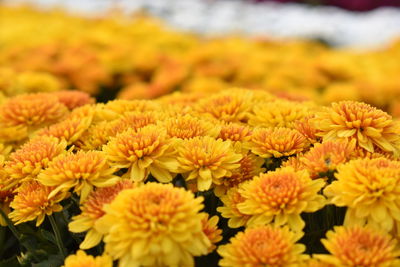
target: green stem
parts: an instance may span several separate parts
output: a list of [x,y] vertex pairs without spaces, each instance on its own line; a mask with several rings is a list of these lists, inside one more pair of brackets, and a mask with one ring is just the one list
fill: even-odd
[[49,219],[55,235],[57,245],[59,250],[61,254],[65,259],[66,256],[66,251],[64,246],[62,242],[61,235],[55,220],[54,217],[53,213],[52,215],[48,216]]

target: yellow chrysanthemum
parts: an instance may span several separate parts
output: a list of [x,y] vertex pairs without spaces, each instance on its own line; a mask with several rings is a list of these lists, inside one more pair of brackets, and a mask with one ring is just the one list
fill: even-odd
[[144,127],[148,125],[152,125],[156,124],[159,120],[163,120],[165,116],[162,112],[156,111],[146,111],[142,112],[138,111],[132,111],[124,113],[122,117],[115,121],[115,125],[111,126],[114,127],[112,131],[114,136],[117,134],[122,132],[130,128],[136,130]]
[[103,209],[104,205],[111,203],[118,194],[123,190],[133,188],[134,186],[130,180],[122,180],[112,186],[100,188],[90,193],[87,199],[81,207],[81,214],[74,216],[68,226],[70,231],[76,233],[88,231],[83,241],[80,245],[80,249],[88,249],[93,247],[99,244],[103,236],[103,235],[96,230],[94,226],[97,220],[102,217],[106,213]]
[[302,119],[295,121],[293,125],[293,128],[300,132],[303,136],[305,136],[310,143],[315,143],[319,141],[320,137],[317,136],[318,131],[315,127],[313,122],[312,124],[312,119],[316,116],[312,115],[310,115]]
[[97,105],[96,118],[106,120],[111,120],[119,118],[122,115],[127,112],[134,111],[142,112],[147,111],[155,111],[160,110],[160,106],[156,102],[148,100],[124,100],[118,99],[120,100],[116,100],[110,101],[104,105]]
[[299,158],[299,159],[306,169],[315,177],[322,173],[335,170],[339,165],[346,162],[350,160],[355,149],[356,144],[355,139],[349,142],[346,140],[335,141],[329,141],[322,143],[316,143],[312,149]]
[[203,218],[202,221],[202,230],[209,240],[211,245],[208,250],[208,252],[211,252],[215,250],[216,246],[217,243],[222,240],[222,230],[218,229],[217,223],[218,225],[219,218],[218,216],[214,216],[210,218],[209,219],[209,215],[205,213]]
[[113,263],[112,259],[109,255],[105,254],[95,257],[88,255],[83,251],[82,250],[78,250],[75,254],[70,255],[66,258],[63,266],[61,267],[112,267]]
[[218,138],[220,138],[223,140],[230,140],[233,142],[246,142],[250,140],[251,138],[251,134],[252,134],[251,130],[247,125],[243,124],[233,123],[228,123],[230,124],[222,125]]
[[24,93],[51,92],[53,92],[61,89],[62,85],[59,79],[49,73],[37,71],[22,71],[24,72],[19,72],[10,88],[8,88],[8,92],[14,95]]
[[59,102],[63,103],[68,109],[72,110],[78,107],[80,107],[89,104],[93,104],[95,103],[95,99],[91,97],[88,93],[80,91],[74,91],[70,90],[72,91],[58,91],[53,93],[53,96],[54,95],[58,98]]
[[200,119],[188,114],[184,115],[171,117],[165,120],[161,125],[164,126],[167,131],[167,135],[172,138],[187,139],[199,136],[206,136],[217,137],[219,133],[220,127],[209,121],[202,119]]
[[122,190],[110,205],[104,207],[106,213],[95,225],[96,229],[104,234],[105,249],[115,260],[119,260],[119,267],[140,266],[194,266],[193,256],[206,255],[211,245],[210,241],[203,232],[202,221],[204,214],[199,212],[203,207],[202,202],[203,198],[195,198],[192,192],[174,187],[170,184],[148,183],[133,189]]
[[129,129],[119,134],[108,142],[103,148],[111,165],[120,168],[128,168],[127,175],[134,181],[140,182],[146,180],[151,173],[159,182],[170,182],[174,176],[172,172],[176,172],[177,164],[175,157],[175,151],[172,147],[172,142],[167,136],[165,129],[154,125],[149,125],[135,131],[134,129]]
[[[7,175],[7,174],[4,169],[4,164],[3,159],[0,158],[0,208],[6,215],[10,212],[10,208],[9,206],[14,197],[15,191],[14,193],[14,188],[9,189],[7,190],[3,190],[4,185],[2,184],[5,179],[6,179]],[[7,226],[7,224],[4,218],[0,214],[0,226]]]
[[223,203],[223,206],[217,208],[217,211],[221,213],[221,216],[228,219],[228,226],[231,228],[238,228],[246,225],[251,216],[241,213],[238,208],[238,204],[243,203],[246,199],[241,195],[239,191],[239,187],[232,187],[227,191],[225,195],[221,196],[220,199]]
[[240,167],[239,161],[244,157],[240,154],[235,152],[230,141],[225,141],[206,136],[184,140],[179,146],[177,159],[179,163],[178,172],[183,174],[186,180],[190,181],[196,178],[198,190],[203,191],[210,189],[212,183],[219,185],[222,183],[221,177],[229,177],[232,175],[232,171]]
[[309,107],[303,103],[299,103],[288,101],[282,100],[272,101],[274,102],[260,103],[254,106],[252,112],[249,116],[248,124],[252,126],[263,127],[280,127],[293,128],[295,122],[306,117],[309,113]]
[[367,222],[387,231],[392,230],[396,223],[400,223],[400,162],[391,160],[384,158],[370,159],[369,158],[353,160],[336,168],[338,171],[335,175],[337,180],[335,181],[324,190],[324,194],[329,198],[331,203],[337,206],[346,206],[347,210],[344,225],[363,224]]
[[12,146],[4,144],[0,142],[0,162],[2,162],[7,158],[10,153],[12,149]]
[[314,120],[315,127],[322,132],[316,134],[322,136],[325,141],[348,138],[357,140],[358,145],[370,152],[374,152],[375,148],[379,148],[385,151],[398,154],[399,150],[400,135],[398,134],[400,130],[400,124],[393,121],[391,116],[386,113],[367,104],[359,102],[349,101],[344,101],[332,104],[331,108],[326,108],[325,111],[317,113]]
[[50,195],[50,197],[60,191],[65,192],[73,188],[74,190],[80,197],[81,202],[85,201],[88,195],[93,189],[93,187],[105,187],[113,185],[118,181],[119,177],[113,175],[117,168],[110,167],[107,161],[105,153],[100,151],[87,151],[89,152],[79,151],[75,154],[70,152],[59,156],[53,159],[49,166],[38,175],[38,179],[42,184],[56,187]]
[[29,221],[36,220],[36,226],[41,225],[44,220],[46,215],[51,215],[52,213],[62,211],[63,207],[59,203],[69,195],[68,191],[55,194],[54,193],[51,197],[50,194],[55,187],[50,187],[43,185],[36,181],[31,181],[25,183],[18,188],[18,191],[10,205],[13,210],[9,214],[9,218],[16,224],[18,224]]
[[120,124],[118,120],[112,121],[102,121],[98,123],[91,125],[82,135],[74,144],[81,149],[86,150],[100,150],[102,146],[106,144],[109,141],[110,137],[114,137],[117,133],[118,129],[119,130],[117,126]]
[[318,193],[325,184],[322,179],[311,180],[307,171],[295,171],[291,167],[287,167],[263,174],[253,178],[250,182],[243,184],[239,192],[246,200],[238,205],[239,211],[245,214],[253,216],[249,219],[248,226],[259,225],[265,225],[272,222],[276,225],[289,225],[292,230],[300,230],[304,228],[305,224],[299,215],[304,212],[314,212],[325,206],[325,198]]
[[29,129],[34,130],[40,127],[56,122],[67,115],[68,110],[65,105],[59,102],[56,96],[49,94],[40,93],[36,94],[30,94],[20,95],[9,99],[0,106],[0,123],[6,126],[18,126],[20,125],[29,127]]
[[269,225],[260,227],[247,229],[243,232],[239,232],[235,237],[231,238],[230,243],[219,247],[218,252],[222,257],[218,264],[223,267],[238,267],[247,266],[251,267],[255,266],[288,267],[296,267],[310,256],[303,254],[305,247],[303,244],[295,244],[303,236],[302,232],[291,232],[288,227],[274,227]]
[[6,126],[1,123],[0,124],[1,129],[0,134],[0,141],[5,142],[22,142],[26,140],[29,134],[28,131],[28,127],[24,125],[12,126]]
[[253,131],[251,139],[248,146],[254,154],[258,155],[264,158],[268,158],[273,157],[278,158],[286,156],[290,156],[301,152],[307,148],[309,144],[305,137],[296,130],[291,129],[287,128],[258,128]]
[[326,235],[328,239],[322,239],[321,241],[325,247],[332,255],[316,255],[314,256],[327,265],[332,264],[333,266],[354,267],[368,267],[372,266],[387,267],[393,267],[400,266],[400,259],[399,261],[400,252],[396,240],[386,233],[367,227],[362,227],[356,226],[350,227],[336,226],[333,231],[329,231]]
[[4,189],[9,189],[26,181],[35,179],[41,170],[47,167],[52,159],[61,154],[64,153],[67,145],[65,141],[60,141],[56,138],[52,137],[43,137],[39,138],[35,138],[25,144],[19,149],[11,154],[10,153],[9,159],[5,164],[4,170],[7,172],[7,179],[1,182],[5,185]]

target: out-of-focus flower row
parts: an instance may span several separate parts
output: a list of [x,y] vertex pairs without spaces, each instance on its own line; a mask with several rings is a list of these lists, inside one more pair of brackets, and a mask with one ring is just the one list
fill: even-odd
[[104,104],[95,104],[88,94],[76,91],[24,94],[5,99],[0,106],[0,210],[2,230],[8,245],[0,249],[0,254],[22,265],[41,264],[45,266],[92,266],[111,267],[115,261],[120,267],[141,266],[192,266],[196,263],[203,266],[256,266],[399,266],[400,204],[400,123],[385,112],[362,102],[342,101],[323,107],[313,102],[274,96],[266,91],[234,88],[215,93],[205,90],[188,93],[176,92],[154,100],[114,100]]
[[78,89],[98,96],[102,99],[112,98],[116,95],[124,99],[151,99],[178,90],[185,92],[213,92],[233,86],[260,89],[291,99],[306,99],[321,103],[328,103],[343,100],[354,100],[366,102],[390,112],[395,116],[400,115],[400,46],[398,42],[378,51],[363,52],[330,48],[317,42],[307,41],[275,41],[264,38],[255,38],[251,39],[238,36],[211,38],[171,30],[155,19],[138,14],[133,18],[122,17],[119,13],[111,13],[105,17],[88,19],[67,14],[61,11],[40,12],[27,8],[0,7],[1,22],[0,73],[0,92],[8,97],[22,92],[55,91],[62,89]]

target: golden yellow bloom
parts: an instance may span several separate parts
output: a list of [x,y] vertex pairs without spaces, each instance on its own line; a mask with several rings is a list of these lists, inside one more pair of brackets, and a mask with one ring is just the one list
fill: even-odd
[[89,152],[79,151],[75,154],[70,152],[59,156],[53,159],[45,170],[42,171],[38,176],[38,180],[43,184],[47,186],[53,186],[56,188],[51,192],[50,197],[60,191],[65,192],[73,188],[74,190],[80,197],[81,202],[84,202],[87,197],[94,187],[105,187],[113,185],[118,181],[119,177],[113,175],[117,168],[110,167],[107,161],[105,153],[100,151],[87,151]]
[[280,267],[278,266],[296,267],[310,256],[303,254],[305,247],[303,244],[295,244],[303,236],[302,232],[291,232],[288,227],[274,227],[269,225],[260,227],[247,229],[243,232],[239,232],[235,237],[231,238],[230,243],[220,246],[217,251],[223,258],[219,261],[219,266],[225,267],[260,266],[267,266]]
[[355,139],[349,142],[346,140],[341,140],[337,141],[329,141],[322,143],[316,143],[313,148],[298,159],[303,163],[303,164],[306,169],[310,172],[313,177],[315,177],[322,173],[335,170],[339,165],[348,161],[351,159],[355,149],[356,144]]
[[122,117],[115,121],[115,125],[111,126],[113,129],[112,131],[114,136],[130,128],[137,130],[144,127],[148,125],[156,124],[160,120],[164,119],[165,115],[161,112],[157,111],[132,111],[124,113]]
[[102,121],[98,123],[91,125],[82,135],[74,144],[81,149],[86,150],[98,150],[109,141],[110,138],[115,136],[120,129],[120,124],[118,120],[111,121]]
[[367,158],[354,160],[342,165],[337,168],[336,179],[332,184],[325,188],[324,193],[329,199],[331,203],[337,206],[346,206],[347,210],[344,224],[347,225],[363,224],[367,222],[387,231],[392,230],[396,222],[400,222],[400,162],[383,158],[369,159]]
[[31,129],[34,130],[40,127],[56,122],[67,115],[68,110],[63,104],[59,102],[56,96],[50,94],[40,93],[36,94],[27,94],[21,95],[8,99],[4,104],[0,106],[0,122],[6,126],[16,126],[20,125],[27,126]]
[[83,251],[82,250],[78,250],[75,254],[70,255],[66,258],[63,266],[61,267],[112,267],[113,263],[112,259],[109,255],[105,254],[95,257],[88,255]]
[[7,158],[10,153],[12,149],[12,146],[4,144],[0,142],[0,162],[2,162]]
[[61,89],[62,85],[59,79],[49,73],[37,71],[25,71],[19,72],[16,76],[11,88],[7,90],[14,95],[16,94],[27,93],[49,92],[53,92]]
[[219,133],[220,129],[219,125],[215,125],[215,123],[202,119],[200,119],[188,114],[184,115],[176,116],[168,118],[160,124],[167,130],[167,135],[172,138],[187,139],[199,136],[206,136],[217,137]]
[[121,191],[111,204],[104,206],[106,214],[98,220],[95,226],[97,230],[104,234],[105,249],[115,260],[119,260],[119,267],[138,266],[193,266],[193,256],[207,255],[211,242],[203,232],[202,221],[204,214],[199,212],[202,208],[203,197],[195,198],[192,192],[179,188],[173,187],[172,184],[148,183],[133,189]]
[[110,101],[106,104],[102,106],[98,105],[98,108],[96,116],[102,119],[108,120],[117,119],[122,115],[127,112],[134,111],[142,112],[147,111],[155,111],[160,110],[160,106],[154,101],[146,100],[124,100],[118,99],[120,100],[116,100]]
[[225,141],[206,136],[184,140],[179,146],[177,159],[179,163],[178,172],[183,174],[184,178],[189,181],[195,179],[197,180],[197,186],[199,191],[204,191],[209,189],[213,183],[219,186],[222,182],[221,178],[231,176],[233,171],[241,166],[239,162],[243,156],[235,152],[230,141]]
[[67,145],[65,141],[60,141],[56,138],[52,137],[41,137],[32,139],[10,155],[8,160],[5,164],[4,170],[7,174],[7,179],[3,181],[4,189],[9,189],[26,181],[36,179],[40,171],[47,167],[52,159],[61,154],[64,153]]
[[54,95],[58,98],[59,102],[63,103],[68,109],[72,110],[78,107],[80,107],[89,104],[93,104],[95,103],[95,99],[91,97],[88,93],[80,91],[64,90],[66,91],[58,91],[53,93],[53,96]]
[[214,216],[210,218],[208,214],[206,212],[203,219],[202,220],[202,230],[209,240],[211,245],[208,250],[208,252],[211,252],[215,250],[216,246],[217,243],[222,240],[222,230],[218,228],[217,223],[218,225],[219,218],[218,216]]
[[54,212],[62,211],[63,207],[59,203],[70,194],[67,192],[63,192],[51,195],[50,194],[54,188],[43,185],[36,181],[32,181],[22,184],[18,189],[18,191],[10,205],[13,210],[9,214],[9,218],[16,224],[18,224],[29,221],[36,220],[36,226],[41,225],[44,220],[46,215],[50,215]]
[[23,142],[28,136],[28,127],[24,125],[12,126],[7,126],[3,125],[0,121],[1,132],[0,130],[0,141],[5,142]]
[[316,116],[312,115],[310,115],[302,119],[298,120],[293,123],[293,128],[300,132],[303,136],[305,136],[310,143],[315,143],[319,141],[320,137],[317,136],[318,131],[315,127],[313,122],[312,124],[312,119]]
[[239,191],[241,195],[245,198],[244,202],[238,204],[239,211],[245,214],[253,216],[248,221],[248,226],[259,225],[265,225],[273,222],[277,226],[288,224],[290,228],[297,231],[303,229],[305,224],[299,215],[303,212],[314,212],[325,206],[325,198],[318,193],[325,183],[322,179],[311,180],[307,171],[294,171],[294,168],[287,167],[259,175],[247,183],[243,184]]
[[217,208],[217,211],[221,213],[221,216],[228,219],[228,226],[231,228],[238,228],[246,225],[251,216],[241,213],[238,208],[238,204],[243,203],[246,199],[241,195],[239,191],[239,187],[232,187],[227,191],[225,195],[221,196],[220,199],[223,203],[223,206]]
[[291,167],[296,171],[301,170],[305,170],[306,168],[306,167],[300,159],[302,155],[303,154],[298,154],[298,155],[290,157],[289,159],[283,162],[282,161],[281,167]]
[[255,176],[265,171],[267,169],[260,167],[265,163],[264,159],[249,152],[243,149],[242,154],[242,158],[239,162],[240,166],[232,171],[232,176],[221,177],[221,184],[216,186],[214,191],[217,196],[221,196],[225,193],[227,189],[238,185],[243,182],[251,179]]
[[103,150],[106,154],[111,165],[120,168],[128,168],[127,176],[134,181],[140,182],[146,180],[151,173],[158,181],[166,183],[171,181],[174,176],[172,172],[176,172],[177,162],[174,156],[175,150],[171,147],[172,142],[167,136],[165,129],[154,125],[149,125],[135,131],[134,129],[129,129],[119,134],[110,140],[107,145],[103,146]]
[[81,214],[74,216],[68,226],[70,231],[76,233],[88,231],[83,241],[80,245],[80,249],[88,249],[98,245],[103,237],[103,235],[97,231],[94,227],[97,220],[102,217],[106,213],[103,209],[104,205],[111,203],[118,194],[123,190],[133,188],[134,186],[130,180],[121,180],[112,186],[108,187],[99,188],[89,194],[87,199],[81,207]]
[[[14,192],[14,188],[9,189],[7,190],[3,190],[4,185],[2,184],[5,179],[6,179],[7,175],[7,174],[4,169],[4,159],[0,158],[0,208],[7,216],[10,211],[10,206],[9,206],[14,197],[15,193]],[[3,217],[4,216],[0,216],[0,226],[7,226],[7,224]]]
[[326,235],[328,239],[322,239],[321,241],[325,247],[332,255],[316,255],[314,256],[326,264],[332,264],[333,266],[356,267],[362,266],[363,267],[377,266],[384,267],[393,267],[400,266],[400,261],[398,258],[400,255],[400,251],[397,242],[388,234],[382,231],[376,230],[372,228],[356,226],[350,227],[336,226],[333,231],[329,231]]
[[249,116],[248,124],[252,126],[263,127],[280,127],[293,128],[295,122],[306,117],[309,113],[309,107],[305,104],[282,100],[276,100],[276,101],[264,103],[260,103],[254,106],[252,112]]
[[232,123],[227,123],[229,124],[222,125],[218,138],[220,138],[223,140],[230,140],[233,142],[246,142],[250,140],[251,138],[251,134],[252,134],[251,130],[248,126],[244,124]]
[[398,154],[400,137],[399,133],[400,129],[399,123],[393,121],[390,115],[365,103],[350,101],[343,101],[336,103],[332,103],[331,108],[326,108],[325,111],[318,113],[313,121],[317,129],[321,131],[318,135],[323,137],[324,141],[327,141],[346,138],[355,139],[358,145],[370,152],[374,152],[377,147],[385,151]]
[[248,146],[254,154],[258,155],[264,158],[268,158],[273,157],[278,158],[293,155],[301,152],[307,148],[309,144],[305,137],[296,130],[291,129],[287,128],[258,128],[253,131],[251,140]]
[[245,94],[233,94],[229,91],[223,91],[223,92],[209,97],[201,99],[194,107],[195,110],[199,112],[217,119],[227,122],[241,122],[247,120],[247,113],[251,106],[251,95],[250,91]]

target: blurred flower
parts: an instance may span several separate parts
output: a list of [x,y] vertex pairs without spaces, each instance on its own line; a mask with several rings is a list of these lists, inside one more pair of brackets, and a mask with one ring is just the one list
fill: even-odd
[[104,234],[105,249],[115,260],[119,260],[119,266],[124,267],[135,265],[140,266],[194,266],[193,257],[207,254],[211,245],[210,241],[203,232],[202,221],[204,214],[199,212],[204,207],[201,203],[203,198],[195,198],[192,193],[181,188],[174,187],[170,184],[148,183],[133,189],[121,191],[111,204],[104,207],[106,214],[96,222],[95,227]]
[[87,93],[79,91],[66,90],[64,91],[58,91],[53,93],[53,96],[54,95],[58,98],[59,102],[63,103],[68,109],[72,110],[78,107],[80,107],[89,104],[93,104],[95,103],[95,99],[93,98]]
[[77,254],[72,254],[68,256],[65,260],[64,265],[61,267],[112,267],[113,263],[112,259],[109,255],[105,254],[95,257],[88,255],[83,251],[79,250],[75,253]]
[[93,187],[105,187],[113,185],[118,181],[119,177],[113,175],[117,168],[110,167],[106,159],[106,153],[99,151],[87,151],[89,152],[79,151],[75,154],[70,152],[59,156],[53,159],[45,170],[42,171],[38,176],[38,180],[43,184],[49,186],[53,186],[56,188],[51,192],[50,196],[54,196],[58,191],[65,192],[73,188],[76,193],[80,196],[81,203],[85,201],[89,193],[93,191]]
[[62,84],[58,78],[50,74],[45,72],[33,71],[26,71],[20,72],[16,76],[12,85],[7,91],[13,95],[24,93],[52,92],[60,90],[62,88]]
[[220,199],[223,203],[223,206],[217,208],[217,211],[221,213],[221,216],[228,219],[228,226],[231,228],[238,228],[246,225],[251,216],[241,213],[238,208],[238,204],[243,203],[246,199],[241,195],[239,191],[239,187],[231,187],[226,193],[226,194],[221,196]]
[[117,119],[122,115],[127,112],[134,111],[140,112],[149,111],[155,111],[160,110],[160,106],[156,102],[147,100],[113,100],[108,102],[104,105],[99,107],[97,111],[97,117],[107,120]]
[[326,235],[328,239],[322,239],[321,241],[325,247],[332,255],[314,255],[314,257],[318,258],[325,264],[331,264],[334,266],[383,266],[394,267],[400,265],[400,260],[397,258],[400,256],[400,252],[396,240],[386,233],[385,232],[366,227],[355,226],[351,227],[336,226],[333,231],[328,231]]
[[175,152],[171,146],[171,140],[167,138],[166,129],[153,125],[149,125],[135,131],[134,129],[129,129],[119,134],[110,140],[107,145],[103,146],[103,150],[106,154],[111,165],[118,168],[128,168],[127,176],[134,181],[140,182],[146,180],[151,173],[158,181],[166,183],[171,181],[174,175],[171,172],[176,172],[177,162],[174,156]]
[[43,137],[39,138],[35,138],[26,143],[17,150],[9,155],[9,161],[6,161],[4,169],[7,174],[7,178],[1,182],[3,183],[5,189],[9,189],[27,181],[36,179],[41,170],[45,169],[54,158],[59,155],[64,153],[67,145],[65,141],[60,141],[53,137]]
[[369,159],[361,159],[353,160],[338,167],[335,181],[324,189],[324,193],[329,199],[331,203],[337,206],[346,206],[347,208],[344,225],[363,225],[367,222],[387,231],[392,230],[396,223],[400,222],[399,216],[400,212],[400,162],[390,160],[385,158]]
[[207,136],[202,137],[196,137],[189,139],[183,141],[178,148],[178,154],[177,159],[179,163],[179,167],[178,172],[183,174],[184,178],[189,181],[195,179],[197,180],[197,186],[199,191],[205,191],[209,189],[213,183],[217,185],[221,184],[222,182],[221,178],[231,176],[233,171],[241,166],[239,162],[243,156],[235,152],[231,145],[231,141],[225,141]]
[[302,261],[307,260],[309,256],[303,253],[306,247],[302,244],[295,244],[303,236],[302,232],[291,232],[288,227],[274,227],[269,225],[260,227],[247,229],[243,232],[239,232],[235,237],[231,238],[230,243],[223,245],[218,248],[218,253],[223,257],[219,262],[220,266],[232,267],[251,266],[284,266],[293,267],[298,266]]
[[298,120],[293,123],[293,128],[300,132],[303,136],[305,136],[310,143],[315,143],[317,142],[319,138],[317,135],[318,130],[315,127],[313,123],[311,123],[312,119],[313,117],[314,119],[314,115],[311,115],[307,116],[302,119]]
[[325,141],[348,138],[357,140],[357,144],[368,151],[373,152],[376,147],[381,148],[382,150],[398,154],[399,150],[400,135],[398,133],[400,130],[400,124],[393,122],[391,116],[386,113],[367,104],[359,102],[349,101],[342,101],[337,103],[333,103],[331,108],[327,108],[323,112],[317,113],[313,121],[317,129],[321,131],[317,135],[322,136]]
[[276,226],[287,225],[292,229],[296,231],[302,230],[305,224],[299,215],[304,212],[314,212],[322,208],[325,204],[325,198],[318,193],[325,184],[322,179],[311,180],[307,171],[293,171],[295,169],[287,167],[263,174],[253,178],[249,183],[245,183],[240,189],[240,193],[246,200],[237,205],[240,212],[252,216],[248,222],[248,226],[261,225],[265,225],[273,222]]
[[103,237],[103,235],[97,231],[94,227],[96,221],[102,217],[106,213],[103,209],[104,205],[111,203],[114,199],[122,190],[129,189],[133,188],[134,186],[130,180],[121,180],[112,186],[108,187],[99,188],[89,194],[86,201],[80,206],[81,212],[79,215],[72,217],[72,221],[68,224],[69,231],[76,233],[88,231],[83,241],[80,245],[80,249],[88,249],[98,245]]
[[211,244],[210,248],[209,246],[208,252],[211,252],[215,250],[216,246],[217,243],[222,240],[222,230],[218,228],[218,224],[219,218],[218,216],[214,216],[210,218],[208,214],[206,212],[202,221],[202,230],[209,240]]
[[36,220],[36,227],[42,224],[46,215],[50,215],[55,212],[60,212],[63,208],[60,202],[69,196],[68,192],[57,193],[50,196],[50,192],[55,188],[46,186],[45,186],[36,181],[32,181],[22,184],[18,189],[18,191],[10,205],[13,210],[9,214],[9,218],[16,224],[18,224],[29,221]]
[[257,155],[264,158],[268,158],[273,157],[278,158],[286,156],[290,156],[301,152],[307,148],[309,144],[304,136],[297,131],[292,129],[286,128],[256,128],[253,132],[249,145],[248,145],[252,152]]

